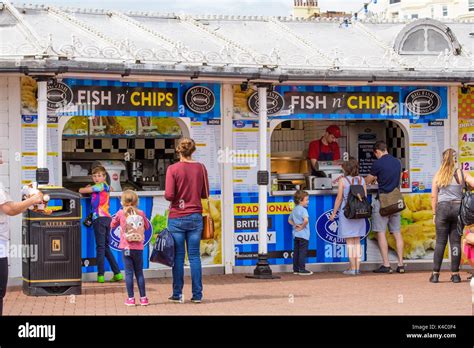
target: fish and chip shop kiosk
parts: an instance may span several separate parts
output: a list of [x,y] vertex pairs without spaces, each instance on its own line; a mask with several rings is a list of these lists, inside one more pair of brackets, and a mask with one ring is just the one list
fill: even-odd
[[[257,182],[259,141],[258,126],[258,98],[256,90],[239,85],[225,86],[209,83],[190,83],[126,82],[107,80],[65,79],[50,82],[49,89],[64,104],[73,105],[76,109],[64,108],[55,110],[52,102],[48,119],[48,165],[52,184],[61,185],[73,191],[90,183],[91,168],[99,164],[106,168],[111,186],[110,212],[113,216],[120,208],[120,195],[123,190],[134,189],[140,197],[139,207],[149,217],[152,228],[146,232],[145,269],[159,269],[163,267],[148,262],[150,248],[159,232],[166,227],[169,202],[164,199],[164,180],[167,167],[177,160],[175,152],[176,141],[183,136],[191,136],[198,146],[194,158],[204,163],[208,169],[211,193],[211,214],[215,223],[215,240],[201,241],[201,255],[204,268],[224,268],[223,250],[233,250],[233,268],[229,271],[248,272],[247,266],[255,266],[258,256],[258,187]],[[267,93],[268,111],[268,166],[271,176],[268,191],[268,260],[271,265],[280,265],[283,272],[292,261],[293,244],[291,227],[287,221],[293,207],[293,194],[298,189],[306,189],[310,193],[309,211],[310,225],[309,264],[335,264],[348,261],[344,240],[337,238],[337,220],[329,221],[337,192],[337,183],[343,173],[339,162],[319,161],[319,176],[309,176],[307,153],[310,142],[321,138],[329,125],[338,125],[342,136],[337,140],[342,160],[351,156],[359,160],[361,176],[368,175],[374,159],[372,148],[377,139],[387,141],[389,153],[401,160],[405,176],[402,187],[407,207],[402,213],[402,232],[405,242],[404,256],[407,262],[431,261],[435,243],[435,232],[430,197],[432,177],[439,166],[442,152],[452,142],[449,131],[449,87],[383,86],[309,86],[279,85]],[[36,116],[35,81],[27,77],[22,77],[22,184],[34,181],[36,165]],[[233,203],[225,206],[228,216],[233,217],[233,230],[228,228],[223,234],[222,175],[227,151],[219,152],[222,146],[231,142],[220,137],[223,132],[232,135],[232,175]],[[96,272],[95,243],[92,229],[81,226],[83,274]],[[364,262],[380,262],[378,246],[367,219],[367,235],[362,241]],[[110,236],[110,245],[122,269],[122,257],[118,249],[119,231],[114,229]],[[222,95],[232,99],[231,121],[221,122],[221,108],[227,110],[229,102]],[[82,220],[90,213],[90,198],[82,197]],[[389,234],[390,259],[395,259],[395,241]],[[368,187],[369,199],[377,192],[377,184]]]
[[[292,263],[293,244],[291,227],[287,221],[293,207],[293,195],[297,189],[305,189],[310,193],[309,207],[310,235],[308,264],[328,264],[349,261],[344,240],[337,237],[337,218],[333,222],[329,220],[336,198],[338,181],[343,173],[340,165],[335,162],[319,162],[319,175],[311,177],[307,157],[307,150],[311,141],[320,139],[329,125],[337,125],[341,130],[342,135],[337,141],[340,149],[341,159],[353,157],[359,161],[361,177],[368,175],[375,157],[372,148],[377,139],[386,141],[389,153],[400,159],[405,173],[402,188],[407,207],[402,213],[402,232],[405,242],[404,258],[408,261],[431,261],[435,243],[435,227],[432,220],[430,193],[432,178],[439,166],[442,152],[449,144],[448,87],[356,86],[352,87],[305,86],[276,86],[274,90],[267,93],[269,168],[271,176],[268,192],[268,260],[271,265],[286,265]],[[255,102],[256,91],[234,86],[234,106],[233,139],[234,151],[240,155],[241,162],[234,167],[235,266],[252,266],[256,264],[258,253],[258,210],[257,163],[251,154],[258,150],[258,107]],[[362,241],[364,262],[380,262],[380,256],[369,218],[366,222],[367,235]],[[388,235],[390,259],[395,260],[395,240]],[[377,191],[377,184],[368,186],[369,201]]]
[[[183,136],[190,136],[196,141],[197,149],[193,158],[205,164],[208,170],[211,195],[211,214],[215,222],[215,239],[201,242],[201,254],[204,267],[222,266],[221,191],[220,167],[217,161],[217,153],[221,145],[221,124],[220,120],[221,94],[219,84],[207,84],[146,82],[142,83],[84,79],[65,79],[61,81],[51,80],[48,86],[48,164],[51,184],[62,186],[73,191],[92,183],[91,170],[97,165],[103,165],[106,169],[111,189],[110,212],[113,216],[121,207],[120,200],[121,192],[127,189],[135,190],[139,197],[139,209],[144,211],[152,227],[145,232],[144,269],[161,269],[159,265],[149,263],[149,254],[157,234],[166,227],[169,203],[164,198],[166,168],[178,160],[175,151],[177,140]],[[22,77],[22,185],[35,181],[37,124],[36,82],[28,77]],[[94,231],[81,224],[82,259],[83,273],[97,272]],[[122,254],[119,250],[119,228],[110,233],[110,247],[119,264],[123,270]],[[82,221],[90,214],[90,197],[85,196],[81,199]],[[106,271],[111,271],[106,261]]]

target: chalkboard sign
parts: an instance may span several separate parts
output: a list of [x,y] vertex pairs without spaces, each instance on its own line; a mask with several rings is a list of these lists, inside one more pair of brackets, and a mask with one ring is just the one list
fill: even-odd
[[373,148],[375,143],[358,143],[358,149],[359,169],[360,175],[368,175],[376,158],[373,152]]

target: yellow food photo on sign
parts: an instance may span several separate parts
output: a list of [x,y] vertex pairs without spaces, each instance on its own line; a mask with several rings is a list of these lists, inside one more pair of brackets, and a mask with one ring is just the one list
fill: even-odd
[[21,78],[21,95],[22,113],[26,114],[37,113],[37,84],[35,80],[30,77],[26,76]]
[[136,135],[137,129],[137,117],[127,117],[123,116],[117,117],[112,117],[104,116],[102,117],[95,117],[91,118],[91,135],[96,136],[131,136]]
[[[221,201],[219,197],[219,199],[209,198],[210,208],[210,215],[214,223],[214,239],[210,240],[202,240],[200,247],[201,255],[203,264],[222,264],[222,230],[221,207]],[[203,216],[209,214],[209,210],[207,202],[204,198],[202,201],[203,212]]]
[[70,136],[88,135],[89,120],[88,117],[82,116],[77,116],[70,118],[67,122],[64,128],[63,135]]
[[[436,228],[433,222],[433,212],[431,206],[431,194],[412,194],[408,195],[404,195],[404,200],[407,208],[401,212],[401,232],[404,242],[404,248],[403,255],[405,259],[418,259],[427,257],[429,251],[434,251],[436,243]],[[389,248],[396,252],[396,242],[394,236],[387,231],[387,239]],[[448,259],[448,249],[446,249],[444,257]]]
[[252,113],[251,112],[248,106],[248,100],[250,96],[256,91],[250,88],[243,92],[240,86],[241,85],[235,85],[233,89],[234,89],[234,94],[233,98],[234,106],[234,112],[237,114],[244,116],[248,116]]

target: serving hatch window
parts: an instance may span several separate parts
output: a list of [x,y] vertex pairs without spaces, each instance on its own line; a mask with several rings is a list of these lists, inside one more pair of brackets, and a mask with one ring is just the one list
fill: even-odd
[[374,160],[373,146],[377,140],[384,140],[387,144],[389,153],[401,160],[403,168],[408,168],[408,138],[403,127],[396,121],[381,120],[374,121],[360,120],[342,121],[320,120],[286,120],[278,124],[273,130],[270,138],[271,154],[271,171],[278,174],[297,173],[309,173],[309,167],[307,160],[309,146],[312,141],[321,139],[329,126],[334,125],[338,126],[342,135],[336,140],[339,147],[341,159],[356,157],[360,162],[361,175],[367,175]]

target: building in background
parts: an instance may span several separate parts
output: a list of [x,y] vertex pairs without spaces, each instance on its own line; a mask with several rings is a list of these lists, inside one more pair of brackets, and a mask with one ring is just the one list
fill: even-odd
[[350,13],[349,13],[341,11],[328,11],[320,13],[319,17],[324,18],[349,18],[353,15]]
[[318,6],[318,1],[316,0],[294,0],[293,16],[296,17],[301,18],[306,18],[306,19],[314,17],[319,17],[320,13],[320,9]]
[[444,18],[455,19],[474,19],[474,0],[379,0],[377,4],[372,4],[370,10],[372,11],[380,17],[390,19],[416,19],[427,18],[440,19]]

